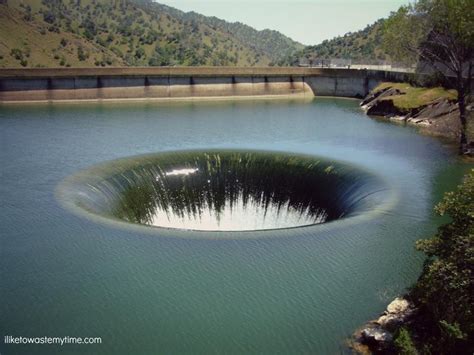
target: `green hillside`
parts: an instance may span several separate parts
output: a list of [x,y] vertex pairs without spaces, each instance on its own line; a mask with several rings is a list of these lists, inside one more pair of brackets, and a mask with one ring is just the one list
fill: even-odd
[[286,58],[278,62],[278,65],[297,65],[303,62],[309,63],[318,59],[329,59],[333,58],[346,59],[351,59],[354,61],[369,63],[367,62],[390,60],[389,56],[387,56],[382,48],[383,28],[385,20],[381,19],[373,24],[367,26],[362,30],[355,32],[350,32],[342,36],[337,37],[330,40],[325,40],[320,44],[313,46],[308,46],[301,50],[290,55]]
[[242,42],[247,44],[251,49],[257,52],[264,52],[274,63],[294,53],[298,50],[303,50],[305,46],[294,41],[290,38],[283,35],[277,31],[267,29],[260,31],[258,31],[251,27],[240,22],[230,23],[215,17],[206,17],[194,12],[184,14],[186,17],[192,20],[207,22],[211,26],[220,31],[231,33]]
[[391,60],[382,50],[382,41],[384,20],[380,20],[362,30],[324,41],[320,44],[306,47],[276,31],[270,30],[259,31],[242,23],[230,23],[215,17],[208,17],[192,12],[185,12],[148,0],[0,0],[0,67],[56,67],[65,66],[80,67],[103,66],[165,66],[172,65],[195,66],[203,65],[220,66],[235,66],[296,65],[313,62],[319,59],[342,58],[367,63],[372,61]]
[[280,61],[304,46],[275,31],[266,30],[259,31],[240,23],[229,23],[213,17],[208,17],[193,13],[185,13],[176,9],[146,0],[0,0],[0,67],[116,66],[213,65],[245,66],[266,65]]

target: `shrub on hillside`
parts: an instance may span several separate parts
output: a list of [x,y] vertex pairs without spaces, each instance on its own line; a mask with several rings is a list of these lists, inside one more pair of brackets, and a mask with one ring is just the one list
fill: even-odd
[[411,291],[411,296],[419,310],[419,314],[415,327],[415,332],[420,339],[419,343],[423,344],[425,351],[438,354],[456,354],[473,353],[474,348],[474,180],[474,168],[465,178],[463,182],[456,191],[446,193],[443,200],[434,208],[439,215],[450,217],[451,221],[439,228],[437,234],[431,239],[417,241],[417,248],[426,253],[428,257],[421,276]]

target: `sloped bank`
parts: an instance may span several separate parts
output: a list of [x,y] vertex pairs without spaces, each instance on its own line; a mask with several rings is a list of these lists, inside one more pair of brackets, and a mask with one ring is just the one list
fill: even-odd
[[[360,104],[363,110],[369,115],[378,117],[382,117],[391,121],[398,122],[418,127],[423,133],[446,138],[457,142],[460,133],[461,127],[459,119],[459,109],[456,101],[457,95],[455,91],[441,88],[413,88],[408,83],[383,83],[375,88]],[[473,115],[473,109],[471,104],[467,108],[470,115]],[[474,144],[472,141],[471,145],[474,149]]]

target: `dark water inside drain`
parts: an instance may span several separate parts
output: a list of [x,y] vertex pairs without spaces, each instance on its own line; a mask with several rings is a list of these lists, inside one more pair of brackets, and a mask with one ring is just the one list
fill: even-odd
[[[198,151],[160,154],[154,156],[131,158],[107,164],[116,164],[117,168],[106,169],[103,178],[93,182],[85,181],[80,191],[88,197],[88,202],[78,195],[76,203],[96,213],[117,218],[134,223],[171,228],[218,231],[279,229],[318,224],[342,218],[355,213],[360,213],[370,205],[375,206],[374,198],[384,194],[389,195],[388,188],[376,177],[353,166],[319,158],[278,152],[222,151]],[[76,187],[70,186],[71,191]]]

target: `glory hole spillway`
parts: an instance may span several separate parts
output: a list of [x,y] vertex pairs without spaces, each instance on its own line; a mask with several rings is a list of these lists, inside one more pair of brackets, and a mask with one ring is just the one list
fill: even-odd
[[[388,74],[365,71],[336,71],[305,68],[247,69],[188,69],[184,68],[128,69],[116,68],[50,72],[46,69],[0,73],[0,171],[2,211],[0,215],[1,334],[32,336],[101,336],[103,344],[67,349],[109,354],[310,353],[324,354],[345,353],[345,339],[359,326],[384,310],[387,304],[415,281],[421,271],[423,259],[414,248],[415,240],[431,236],[441,222],[433,216],[432,208],[445,191],[454,189],[469,166],[458,160],[451,150],[436,139],[418,134],[415,130],[370,119],[361,112],[356,99],[324,98],[318,95],[360,96]],[[50,354],[52,349],[46,345],[19,346],[0,344],[1,353]],[[238,95],[250,95],[251,100],[233,100]],[[175,103],[175,97],[189,100]]]
[[320,224],[381,208],[383,197],[390,195],[380,178],[349,165],[314,157],[277,152],[233,151],[214,151],[210,150],[147,155],[119,160],[84,171],[68,179],[61,188],[61,195],[72,204],[96,215],[152,226],[197,230],[228,231],[279,229]]

